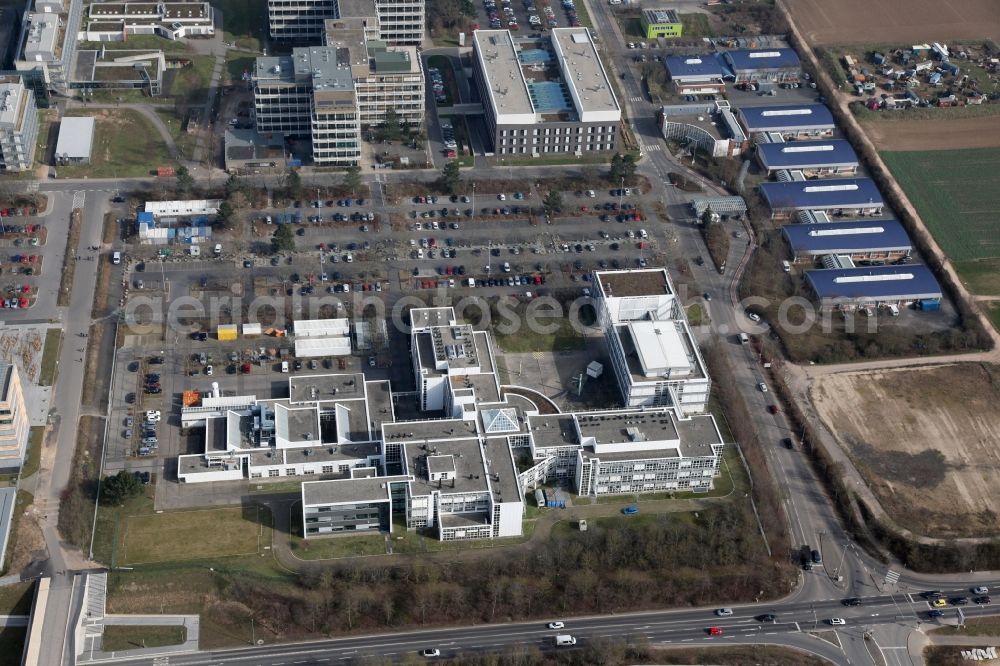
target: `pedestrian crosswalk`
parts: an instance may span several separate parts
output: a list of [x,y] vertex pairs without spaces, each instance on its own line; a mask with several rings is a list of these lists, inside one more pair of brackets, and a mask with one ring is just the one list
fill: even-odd
[[657,151],[661,151],[662,147],[658,144],[651,144],[649,145],[643,144],[642,148],[644,152]]
[[77,208],[83,209],[84,207],[86,196],[86,191],[75,191],[73,198],[72,208],[76,209]]
[[635,102],[640,102],[644,100],[641,96],[632,96],[634,97],[630,97],[630,101]]
[[892,570],[888,570],[885,576],[885,583],[888,585],[894,585],[899,581],[900,577],[900,573]]

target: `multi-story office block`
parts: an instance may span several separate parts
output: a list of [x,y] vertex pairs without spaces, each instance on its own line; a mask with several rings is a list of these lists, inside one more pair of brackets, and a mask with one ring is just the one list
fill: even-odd
[[495,154],[525,156],[561,153],[611,152],[617,149],[621,118],[621,109],[587,28],[557,28],[550,30],[547,37],[516,40],[509,30],[479,30],[474,33],[473,46],[475,54],[473,72],[484,105],[486,122]]
[[183,1],[179,2],[94,2],[89,7],[87,24],[82,34],[85,41],[127,41],[129,35],[151,34],[172,40],[178,40],[193,36],[210,36],[215,34],[213,9],[208,2]]
[[378,125],[384,122],[387,110],[392,109],[400,120],[405,120],[413,126],[420,126],[424,120],[425,100],[424,78],[419,52],[412,46],[387,47],[377,35],[378,20],[373,18],[346,18],[326,21],[324,45],[337,49],[340,54],[346,52],[351,68],[362,126]]
[[313,160],[318,165],[348,165],[356,163],[360,155],[360,117],[349,63],[338,59],[337,49],[325,47],[295,48],[291,56],[257,58],[253,79],[257,130],[262,133],[279,133],[290,137],[307,138],[312,141]]
[[394,45],[420,45],[423,40],[425,20],[425,0],[268,0],[269,29],[272,39],[319,42],[325,30],[324,24],[327,19],[348,18],[378,18],[377,38]]
[[612,364],[625,404],[630,407],[675,406],[683,414],[703,412],[707,408],[710,386],[710,380],[703,360],[689,328],[683,309],[665,268],[639,270],[603,271],[595,272],[596,308],[608,343]]
[[15,61],[15,69],[27,71],[41,70],[47,88],[63,95],[68,94],[78,35],[81,25],[83,0],[34,0],[33,8],[25,14],[19,43],[18,57]]
[[328,20],[324,32],[324,46],[294,48],[291,56],[258,58],[253,76],[257,131],[311,140],[313,161],[318,165],[354,165],[360,157],[361,127],[383,123],[388,109],[394,110],[400,118],[419,126],[424,114],[423,78],[419,55],[414,47],[386,47],[383,42],[371,38],[375,19],[352,18]]
[[18,469],[22,464],[28,439],[30,425],[25,405],[18,369],[15,365],[0,361],[0,469],[9,472]]
[[267,0],[270,35],[273,40],[318,41],[323,33],[325,20],[337,17],[337,0]]
[[0,170],[14,172],[32,169],[38,132],[38,115],[32,91],[24,86],[20,76],[11,75],[0,77]]

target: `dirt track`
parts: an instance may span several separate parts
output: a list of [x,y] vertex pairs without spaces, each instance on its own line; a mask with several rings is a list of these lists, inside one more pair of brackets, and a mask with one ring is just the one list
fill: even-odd
[[814,45],[857,43],[908,43],[962,39],[1000,38],[1000,14],[995,0],[836,0],[790,0],[789,4],[792,9],[796,22],[806,38]]
[[958,363],[944,366],[829,375],[814,380],[811,397],[817,411],[842,448],[850,455],[884,508],[897,523],[917,533],[937,537],[984,536],[1000,533],[1000,496],[994,491],[1000,481],[1000,453],[995,444],[1000,428],[1000,391],[995,384],[1000,378],[1000,367],[971,363]]
[[935,150],[992,147],[1000,147],[1000,118],[994,117],[923,120],[902,120],[868,121],[860,123],[878,150]]

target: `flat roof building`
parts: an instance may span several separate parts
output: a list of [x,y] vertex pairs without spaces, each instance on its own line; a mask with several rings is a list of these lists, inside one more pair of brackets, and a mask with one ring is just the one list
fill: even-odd
[[616,149],[621,118],[621,109],[589,32],[586,28],[555,28],[542,38],[518,40],[507,30],[477,30],[473,36],[474,63],[473,76],[483,101],[486,122],[495,154],[535,155],[558,153],[608,152]]
[[87,17],[88,21],[82,32],[84,41],[126,41],[129,35],[153,34],[171,40],[178,40],[193,36],[210,36],[215,34],[214,11],[208,2],[181,1],[177,2],[96,2],[90,5]]
[[16,365],[0,360],[0,412],[4,415],[0,422],[0,471],[7,473],[16,472],[22,465],[27,446],[30,424],[25,403],[19,370]]
[[91,162],[96,123],[95,118],[86,116],[76,117],[65,116],[60,122],[59,133],[54,157],[57,164],[64,165],[87,164]]
[[683,24],[676,9],[644,9],[640,17],[641,26],[646,39],[668,38],[681,37],[683,32]]
[[373,25],[378,31],[371,36],[394,45],[419,46],[423,41],[425,21],[425,0],[267,0],[269,31],[272,38],[278,40],[309,41],[320,42],[326,30],[325,23],[330,19],[363,18],[378,19]]
[[0,172],[17,172],[29,170],[33,167],[39,126],[33,91],[26,88],[21,77],[16,75],[0,76]]
[[[418,418],[397,416],[389,383],[366,381],[360,372],[290,376],[286,397],[259,400],[253,396],[205,397],[200,405],[182,408],[181,422],[188,427],[204,426],[204,454],[179,456],[178,477],[186,483],[299,476],[310,480],[301,487],[305,538],[338,534],[393,530],[397,518],[410,530],[425,530],[443,540],[503,538],[522,535],[525,491],[550,479],[566,480],[578,493],[592,496],[678,489],[708,491],[718,473],[724,444],[711,415],[684,416],[679,408],[665,406],[578,413],[541,415],[537,404],[522,393],[502,392],[488,333],[457,322],[453,308],[422,308],[411,311],[411,346],[418,387]],[[650,289],[673,296],[665,270],[644,275],[609,275],[607,284],[629,301],[609,304],[616,313],[635,313],[640,327],[638,302]],[[686,358],[673,350],[676,341],[663,341],[659,357],[648,357],[649,367],[682,366]],[[298,328],[330,331],[339,324],[322,322]],[[655,297],[647,314],[669,306]],[[413,395],[400,396],[412,404]]]
[[697,94],[721,92],[726,88],[724,80],[725,70],[717,54],[704,54],[683,56],[679,55],[668,56],[664,58],[664,64],[669,79],[678,93],[685,94]]
[[69,94],[70,80],[83,13],[83,0],[67,0],[58,3],[36,0],[31,3],[23,21],[17,57],[14,64],[18,71],[41,71],[48,88],[64,95]]
[[894,257],[909,256],[912,251],[912,244],[903,226],[896,219],[879,219],[875,220],[857,220],[812,224],[790,224],[782,227],[782,232],[790,246],[793,261],[807,260],[826,255],[846,255],[856,260],[884,260]]
[[820,136],[831,133],[835,127],[833,117],[828,107],[822,104],[791,104],[787,105],[740,107],[737,112],[740,120],[749,135],[764,132],[777,132],[786,137],[811,136]]
[[254,130],[238,129],[231,129],[226,131],[224,139],[225,167],[228,173],[246,174],[267,173],[286,170],[287,162],[284,143],[281,137],[261,135]]
[[684,415],[702,412],[706,409],[710,384],[707,370],[666,270],[658,268],[641,270],[599,271],[594,274],[598,316],[608,341],[613,369],[625,404],[629,407],[674,406]]
[[748,144],[747,138],[732,112],[728,100],[716,100],[707,104],[674,105],[662,107],[656,118],[665,139],[676,141],[693,149],[703,151],[715,157],[732,157],[741,153]]
[[757,159],[768,174],[781,169],[800,170],[809,175],[851,175],[856,172],[859,165],[858,157],[848,141],[841,139],[832,139],[817,141],[795,141],[757,144]]
[[878,266],[826,269],[806,271],[806,279],[817,298],[824,306],[855,307],[873,305],[899,305],[921,300],[940,300],[942,296],[941,287],[928,267],[918,264],[909,264],[900,266]]
[[423,121],[424,109],[423,78],[419,56],[413,47],[387,47],[380,41],[370,39],[371,31],[364,17],[324,21],[323,46],[295,48],[290,56],[257,58],[253,78],[257,132],[311,140],[313,161],[318,165],[355,165],[360,157],[361,127],[383,123],[389,109],[394,110],[399,118],[416,125]]
[[723,52],[722,57],[731,71],[736,82],[765,80],[778,81],[793,79],[798,79],[801,73],[801,63],[795,50],[790,48],[769,48],[765,49],[737,49]]
[[771,210],[772,217],[787,217],[799,211],[807,210],[827,212],[831,215],[880,215],[885,205],[880,192],[874,181],[868,178],[845,178],[843,179],[803,180],[784,182],[764,182],[759,187],[760,194]]

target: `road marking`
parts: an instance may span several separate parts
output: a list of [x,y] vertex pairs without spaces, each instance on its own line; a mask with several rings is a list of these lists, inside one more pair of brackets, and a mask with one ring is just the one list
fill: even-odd
[[85,205],[86,195],[86,191],[75,191],[73,197],[72,208],[78,208],[82,209]]

